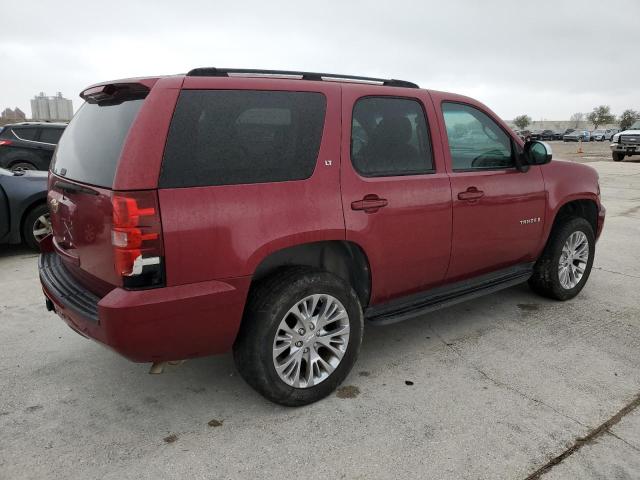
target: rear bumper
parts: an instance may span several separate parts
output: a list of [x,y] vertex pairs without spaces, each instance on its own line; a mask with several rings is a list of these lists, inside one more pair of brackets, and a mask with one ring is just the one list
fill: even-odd
[[133,361],[140,362],[151,362],[183,359],[221,353],[230,350],[237,335],[250,282],[250,276],[222,281],[208,281],[185,285],[133,291],[116,288],[100,299],[85,289],[71,276],[55,253],[45,253],[40,256],[40,278],[45,296],[52,302],[56,313],[74,330],[84,336],[100,342]]

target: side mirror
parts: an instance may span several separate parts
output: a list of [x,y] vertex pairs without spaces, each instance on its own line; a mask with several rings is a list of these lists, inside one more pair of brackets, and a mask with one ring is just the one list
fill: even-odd
[[525,143],[524,150],[524,157],[529,165],[543,165],[549,163],[552,158],[552,148],[548,143],[539,141],[531,141]]

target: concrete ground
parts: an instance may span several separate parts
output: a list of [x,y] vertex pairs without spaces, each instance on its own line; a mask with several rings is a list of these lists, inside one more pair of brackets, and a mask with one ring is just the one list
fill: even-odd
[[[577,143],[579,142],[549,141],[553,151],[554,158],[560,158],[585,163],[607,161],[612,161],[612,155],[610,147],[611,141],[596,142],[598,141]],[[626,161],[640,161],[640,156],[634,156],[632,157],[626,157]]]
[[147,375],[148,365],[133,364],[71,331],[55,316],[46,312],[37,279],[36,256],[22,249],[6,248],[0,256],[0,478],[120,479],[125,478],[368,478],[497,479],[640,479],[640,379],[640,163],[591,162],[600,172],[607,219],[589,283],[577,299],[564,303],[543,299],[521,286],[393,326],[367,328],[360,358],[340,392],[314,405],[296,409],[280,407],[266,401],[239,379],[229,355],[186,362],[157,376]]

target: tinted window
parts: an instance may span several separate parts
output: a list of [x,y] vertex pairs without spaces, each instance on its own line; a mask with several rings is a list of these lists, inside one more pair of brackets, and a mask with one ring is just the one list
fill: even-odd
[[42,142],[54,144],[57,144],[64,130],[60,128],[42,128],[41,131],[39,141]]
[[478,109],[467,105],[454,103],[443,103],[443,112],[454,170],[486,169],[510,167],[514,165],[512,154],[511,139],[492,119]]
[[420,104],[414,100],[389,97],[367,97],[357,101],[353,111],[351,146],[351,158],[356,171],[365,176],[387,176],[417,174],[433,171],[433,163],[430,140],[424,113]]
[[319,150],[325,113],[326,101],[323,94],[311,92],[196,90],[181,92],[171,125],[166,146],[160,182],[161,188],[275,182],[304,179],[310,177],[314,170]]
[[52,172],[82,182],[109,188],[112,187],[118,162],[127,133],[142,104],[143,99],[137,99],[106,105],[85,103],[67,126],[58,146],[52,166]]
[[31,127],[13,127],[12,129],[16,137],[23,140],[35,140],[37,131],[37,128]]

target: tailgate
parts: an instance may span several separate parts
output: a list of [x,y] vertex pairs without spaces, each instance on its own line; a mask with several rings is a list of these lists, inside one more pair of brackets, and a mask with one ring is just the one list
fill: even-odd
[[69,271],[88,288],[100,295],[105,294],[115,286],[122,286],[122,278],[115,271],[115,255],[111,235],[113,211],[112,201],[114,197],[113,185],[121,154],[131,127],[149,90],[138,84],[118,84],[89,89],[81,95],[86,100],[63,133],[51,164],[48,199],[50,208],[55,250],[62,258]]
[[50,208],[55,250],[63,259],[69,270],[86,283],[88,288],[99,294],[106,293],[110,288],[121,284],[121,278],[117,276],[114,267],[114,255],[111,243],[112,205],[111,201],[112,192],[108,189],[80,184],[52,174],[49,181],[48,199]]

